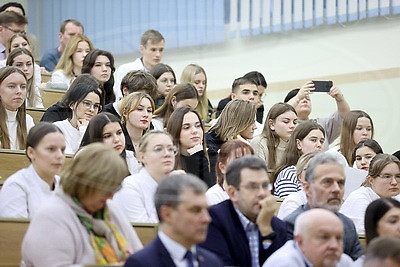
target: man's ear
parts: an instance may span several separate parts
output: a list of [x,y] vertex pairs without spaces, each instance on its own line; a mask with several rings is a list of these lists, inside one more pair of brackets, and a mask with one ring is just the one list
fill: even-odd
[[306,194],[307,198],[311,198],[311,192],[312,194],[311,189],[311,185],[306,181],[303,182],[303,187]]
[[231,96],[232,101],[233,99],[237,99],[237,95],[233,92],[232,91]]
[[63,33],[59,32],[58,35],[59,42],[61,42],[62,37]]
[[124,86],[122,90],[122,92],[123,96],[127,96],[129,93],[128,87]]
[[295,234],[294,239],[297,243],[299,246],[300,248],[302,245],[303,239],[301,235],[296,235]]
[[230,185],[228,185],[227,189],[226,187],[226,192],[227,192],[230,198],[233,202],[235,201],[237,197],[236,196],[236,188],[234,186]]
[[163,204],[160,208],[159,214],[160,212],[160,217],[162,220],[162,221],[170,224],[171,223],[171,219],[172,207],[164,205]]
[[142,45],[141,44],[139,49],[141,54],[143,54],[145,49],[145,46]]

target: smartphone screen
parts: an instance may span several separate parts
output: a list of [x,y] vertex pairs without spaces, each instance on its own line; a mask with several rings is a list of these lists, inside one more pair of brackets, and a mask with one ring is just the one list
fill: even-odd
[[314,84],[315,90],[312,92],[329,92],[331,87],[333,86],[333,85],[332,81],[312,81]]

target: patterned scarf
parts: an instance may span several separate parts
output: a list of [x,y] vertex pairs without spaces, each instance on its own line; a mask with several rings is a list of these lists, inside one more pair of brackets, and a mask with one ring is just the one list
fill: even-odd
[[97,211],[93,216],[85,211],[78,199],[74,197],[72,198],[60,190],[55,193],[63,198],[74,211],[84,227],[86,228],[89,234],[90,242],[93,248],[97,264],[108,264],[124,262],[132,252],[126,240],[117,227],[110,219],[110,212],[106,205],[102,210]]

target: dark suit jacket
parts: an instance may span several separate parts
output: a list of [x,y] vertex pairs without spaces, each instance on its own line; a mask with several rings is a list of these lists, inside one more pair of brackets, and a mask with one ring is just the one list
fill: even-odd
[[[134,254],[129,257],[125,263],[124,267],[155,267],[159,266],[166,267],[176,267],[169,253],[163,244],[158,236],[157,236],[153,241],[141,250]],[[204,267],[212,266],[213,267],[222,267],[223,263],[212,253],[208,251],[197,246],[196,250],[197,252],[197,261],[199,262],[199,266]]]
[[[348,255],[354,260],[361,256],[364,252],[361,243],[360,243],[353,221],[343,214],[336,212],[336,214],[342,222],[344,227],[344,232],[343,239],[344,247],[343,252]],[[296,218],[302,213],[310,209],[310,206],[307,204],[301,206],[290,214],[284,219],[287,225],[288,234],[288,238],[293,239],[294,226]]]
[[[239,218],[230,199],[209,207],[209,212],[213,221],[210,224],[206,241],[199,245],[211,252],[213,252],[223,260],[225,266],[251,266],[251,256],[248,238],[247,237]],[[276,236],[271,245],[266,249],[264,249],[260,235],[259,250],[259,262],[261,266],[270,255],[284,245],[287,240],[287,231],[285,223],[276,217],[274,216],[271,222],[271,224]]]

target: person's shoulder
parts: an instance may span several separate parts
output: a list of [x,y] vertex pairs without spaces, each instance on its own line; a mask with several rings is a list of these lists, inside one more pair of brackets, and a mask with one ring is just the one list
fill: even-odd
[[160,242],[158,237],[157,236],[154,240],[142,249],[135,253],[129,256],[124,266],[128,267],[132,266],[133,267],[142,266],[146,267],[151,266],[160,266],[161,264],[161,260],[159,256],[162,248],[161,242]]
[[118,71],[125,71],[127,72],[137,70],[143,70],[143,64],[140,59],[141,58],[138,58],[134,61],[123,64],[118,67]]
[[294,223],[297,217],[302,213],[307,210],[305,207],[305,205],[302,205],[299,207],[290,214],[283,219],[283,221],[291,223]]
[[212,265],[214,267],[220,266],[224,266],[223,262],[213,253],[204,248],[197,246],[196,248],[198,256],[198,260],[200,263],[201,264],[207,264],[207,266],[211,266]]
[[29,168],[24,168],[19,170],[10,176],[5,180],[3,185],[2,187],[2,191],[3,191],[9,186],[14,184],[16,185],[23,186],[28,182],[29,182],[31,177],[30,176]]
[[53,48],[46,50],[43,56],[41,61],[44,61],[48,59],[53,57],[57,57],[59,53],[57,48]]

